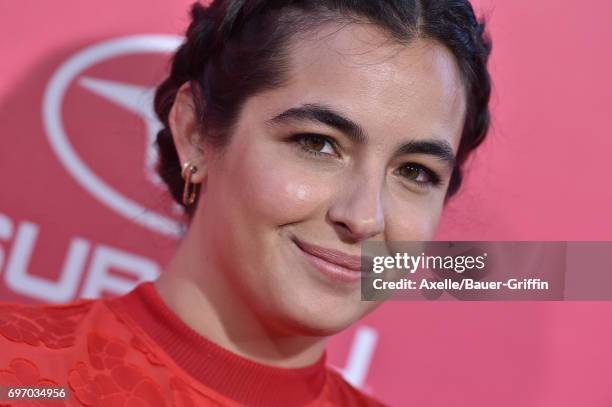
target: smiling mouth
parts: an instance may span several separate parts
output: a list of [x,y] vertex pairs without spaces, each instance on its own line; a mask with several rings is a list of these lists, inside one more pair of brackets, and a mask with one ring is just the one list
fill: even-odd
[[294,237],[292,240],[305,256],[311,265],[320,272],[336,281],[349,282],[359,281],[363,275],[361,265],[361,256],[351,255],[338,250],[328,248],[305,242]]

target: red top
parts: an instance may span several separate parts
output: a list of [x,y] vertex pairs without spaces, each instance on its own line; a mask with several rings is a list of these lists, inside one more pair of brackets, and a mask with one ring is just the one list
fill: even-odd
[[[345,406],[383,406],[350,385],[336,372],[325,365],[326,353],[312,365],[301,368],[278,368],[257,363],[224,349],[194,331],[177,317],[165,304],[151,283],[143,283],[126,295],[110,300],[83,300],[64,305],[25,306],[14,304],[0,304],[0,386],[64,386],[69,396],[58,405],[42,399],[29,405],[144,406]],[[0,399],[0,406],[8,402]]]

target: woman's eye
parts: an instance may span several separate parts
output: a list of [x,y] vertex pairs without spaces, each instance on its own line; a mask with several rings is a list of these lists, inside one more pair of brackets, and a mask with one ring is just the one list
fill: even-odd
[[440,181],[438,176],[432,171],[427,168],[417,164],[406,164],[398,169],[399,175],[415,183],[420,186],[426,187],[427,186],[433,186],[438,185]]
[[302,148],[306,152],[316,155],[337,155],[336,151],[334,147],[334,142],[327,137],[315,134],[300,134],[295,137],[296,140]]

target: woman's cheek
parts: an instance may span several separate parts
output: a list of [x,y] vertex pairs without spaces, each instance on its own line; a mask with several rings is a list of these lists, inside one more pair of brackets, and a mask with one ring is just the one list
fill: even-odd
[[440,216],[440,209],[435,205],[420,205],[416,203],[407,204],[404,201],[387,208],[389,212],[386,217],[386,223],[385,221],[387,239],[393,241],[428,241],[433,239],[436,231]]
[[244,201],[255,212],[254,214],[269,222],[279,225],[306,220],[328,199],[330,187],[312,174],[308,174],[304,169],[297,166],[286,165],[280,168],[266,168],[261,171],[255,171],[246,186]]

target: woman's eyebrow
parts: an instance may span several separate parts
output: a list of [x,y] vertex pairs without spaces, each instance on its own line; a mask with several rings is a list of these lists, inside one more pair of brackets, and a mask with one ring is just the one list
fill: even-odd
[[271,123],[278,123],[302,120],[321,123],[334,128],[345,134],[353,141],[360,144],[366,144],[368,139],[365,132],[361,126],[333,109],[334,108],[319,104],[304,104],[302,106],[291,108],[281,113],[270,120]]
[[[369,141],[365,131],[359,124],[344,116],[330,107],[320,104],[305,104],[298,107],[291,108],[270,119],[269,123],[277,124],[285,122],[298,121],[309,121],[321,123],[336,129],[345,134],[353,141],[360,144],[365,144]],[[396,150],[395,155],[420,154],[433,156],[446,163],[451,171],[457,161],[451,145],[447,141],[438,139],[429,139],[425,140],[413,140],[402,145]]]
[[421,154],[430,155],[435,157],[446,164],[451,171],[454,167],[456,162],[456,157],[450,144],[444,140],[430,139],[432,140],[414,140],[404,144],[396,151],[396,155],[413,154]]

